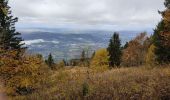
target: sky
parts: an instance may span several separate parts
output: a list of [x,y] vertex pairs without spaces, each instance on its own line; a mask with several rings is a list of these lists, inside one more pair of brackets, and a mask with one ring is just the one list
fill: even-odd
[[161,17],[158,13],[158,10],[163,10],[164,8],[163,1],[165,0],[9,0],[9,4],[11,7],[12,12],[13,10],[13,15],[19,18],[19,22],[16,24],[17,28],[63,28],[78,29],[76,30],[83,29],[89,29],[112,30],[150,30],[154,28],[156,24],[160,21]]

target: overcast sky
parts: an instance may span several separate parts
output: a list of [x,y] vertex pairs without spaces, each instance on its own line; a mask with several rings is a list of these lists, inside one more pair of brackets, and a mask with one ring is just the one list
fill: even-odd
[[43,27],[58,28],[63,27],[79,29],[89,28],[94,29],[118,30],[142,30],[153,29],[158,22],[160,21],[161,17],[158,13],[158,10],[163,10],[164,8],[163,1],[165,0],[9,0],[10,6],[12,7],[13,15],[17,17],[19,17],[19,21],[17,24],[17,28],[26,27]]

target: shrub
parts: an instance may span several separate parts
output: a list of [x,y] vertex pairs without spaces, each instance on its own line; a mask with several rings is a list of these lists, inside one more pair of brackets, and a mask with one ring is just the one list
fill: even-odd
[[83,93],[83,96],[87,96],[89,92],[89,87],[87,83],[88,82],[84,82],[83,87],[83,91],[82,89]]
[[30,55],[31,56],[26,55],[16,59],[16,51],[1,51],[0,58],[1,65],[0,66],[0,75],[4,80],[5,88],[6,86],[7,90],[6,92],[11,95],[18,95],[18,94],[22,95],[29,94],[36,90],[36,89],[40,87],[40,84],[44,84],[43,83],[46,78],[45,79],[45,74],[48,70],[44,63],[42,59],[41,59],[36,56]]

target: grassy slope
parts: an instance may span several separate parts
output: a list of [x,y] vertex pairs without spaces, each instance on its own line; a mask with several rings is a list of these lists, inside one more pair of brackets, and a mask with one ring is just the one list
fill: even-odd
[[[97,73],[92,71],[92,70],[85,68],[77,68],[64,70],[56,72],[55,72],[51,75],[51,79],[49,78],[47,86],[43,89],[33,94],[28,96],[18,97],[15,99],[28,99],[35,100],[39,99],[44,100],[50,100],[54,99],[54,100],[58,99],[67,100],[76,100],[80,99],[80,100],[84,99],[93,100],[110,100],[114,99],[121,100],[125,100],[129,99],[136,100],[142,100],[140,99],[147,100],[169,100],[170,98],[170,68],[166,67],[167,68],[163,68],[147,69],[142,67],[140,68],[126,68],[114,69],[103,72],[99,72]],[[88,91],[84,97],[83,94],[83,84],[86,83],[89,85],[84,88]]]

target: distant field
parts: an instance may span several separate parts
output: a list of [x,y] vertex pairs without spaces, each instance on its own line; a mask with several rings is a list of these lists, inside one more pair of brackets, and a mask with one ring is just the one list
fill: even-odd
[[33,94],[26,96],[13,98],[16,99],[38,100],[93,100],[169,100],[170,98],[170,67],[160,68],[156,68],[152,69],[143,67],[137,68],[126,68],[114,69],[102,72],[94,72],[94,71],[87,68],[83,68],[77,67],[78,68],[67,69],[59,71],[53,72],[52,72],[51,76],[48,81],[46,87],[43,87],[43,89]]

